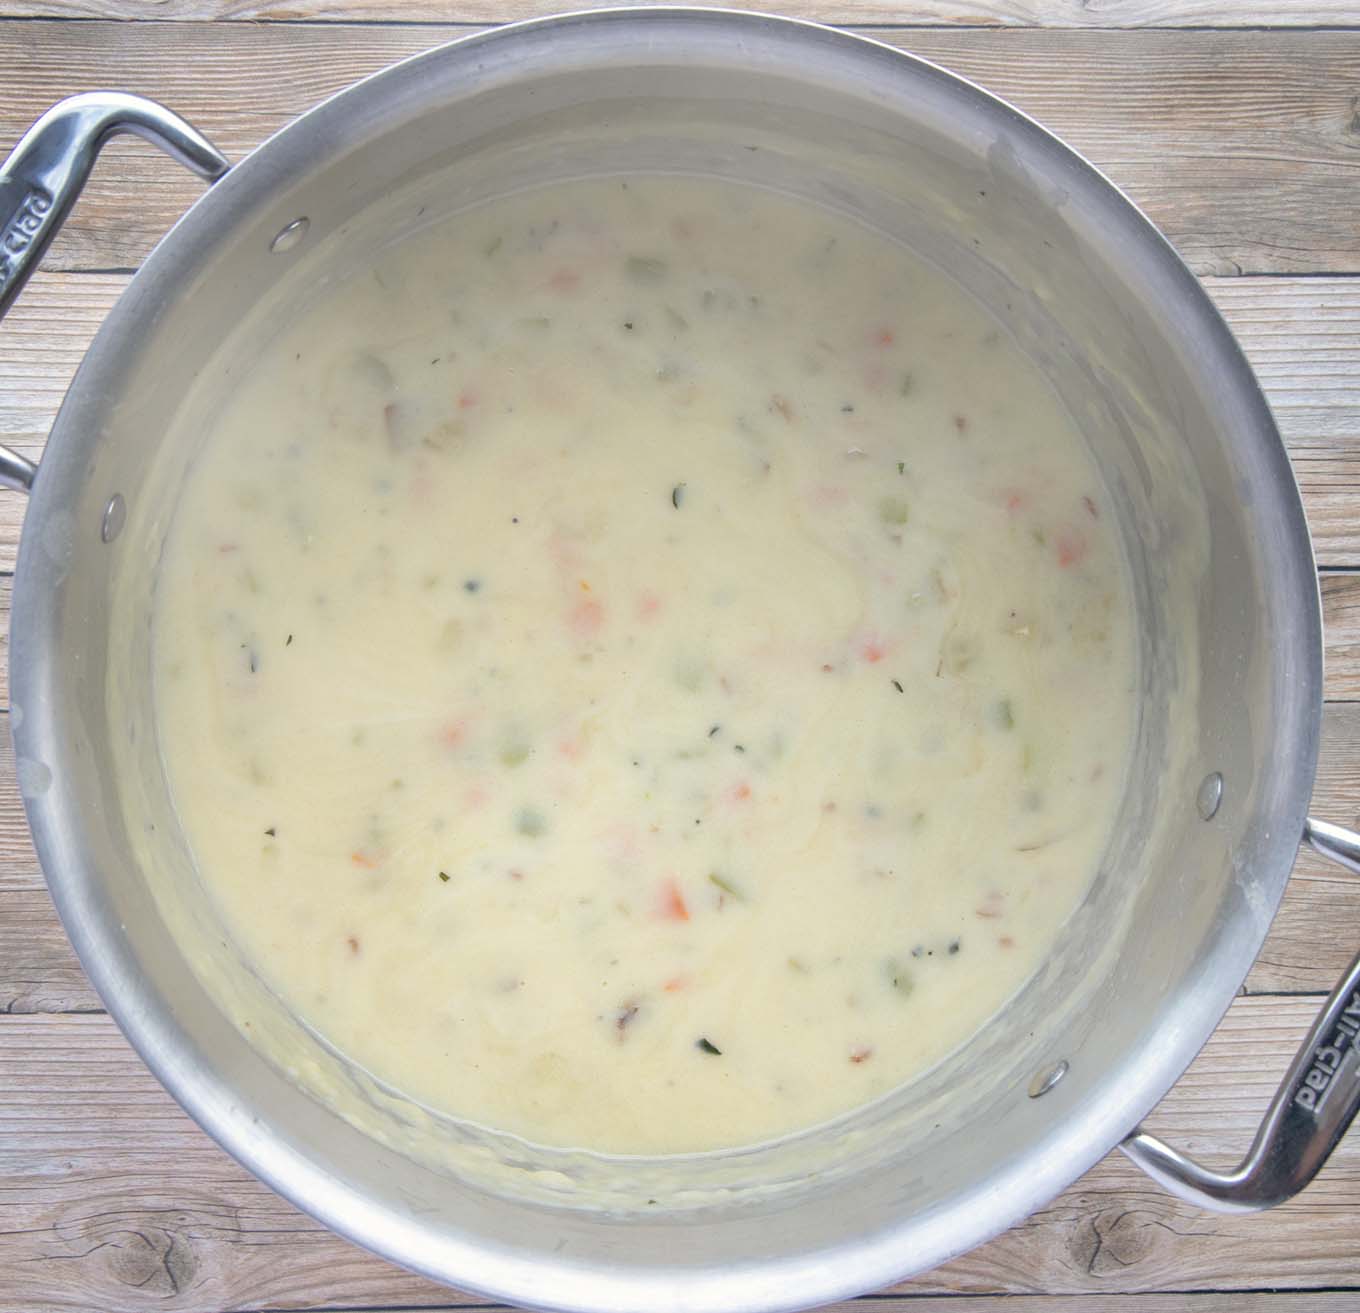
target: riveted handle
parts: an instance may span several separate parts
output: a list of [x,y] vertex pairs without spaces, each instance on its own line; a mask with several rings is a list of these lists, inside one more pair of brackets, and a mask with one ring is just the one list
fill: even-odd
[[[151,142],[210,182],[226,173],[229,162],[190,125],[154,101],[118,92],[95,92],[69,97],[46,112],[27,132],[0,168],[0,318],[7,312],[73,206],[103,144],[114,135],[130,132]],[[27,492],[36,476],[37,465],[18,454],[0,447],[0,485]]]
[[[1301,1047],[1268,1110],[1245,1159],[1234,1169],[1225,1173],[1209,1170],[1140,1128],[1121,1144],[1122,1152],[1173,1194],[1201,1207],[1222,1212],[1257,1211],[1284,1202],[1302,1190],[1319,1171],[1360,1110],[1360,959],[1358,955],[1334,990]],[[1360,836],[1341,827],[1308,819],[1303,837],[1322,855],[1360,874]]]

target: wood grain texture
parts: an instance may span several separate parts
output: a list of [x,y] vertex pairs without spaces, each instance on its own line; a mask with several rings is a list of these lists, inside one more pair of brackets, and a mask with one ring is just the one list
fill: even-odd
[[[102,1004],[86,979],[60,926],[31,843],[14,780],[12,749],[7,732],[0,736],[0,930],[0,1015],[99,1010]],[[1248,993],[1329,992],[1360,945],[1360,878],[1306,852],[1300,856],[1269,935],[1244,985]],[[1327,705],[1313,810],[1319,817],[1360,827],[1360,704],[1335,703]]]
[[[1360,277],[1210,278],[1203,281],[1243,346],[1264,387],[1290,451],[1302,489],[1320,564],[1331,566],[1360,566],[1360,508],[1354,491],[1360,484]],[[37,459],[63,394],[98,326],[129,279],[126,274],[86,274],[41,270],[0,327],[0,440]],[[13,568],[25,501],[9,495],[0,497],[0,570]],[[1350,696],[1360,689],[1360,652],[1354,652],[1344,670],[1353,693],[1332,691],[1331,696]]]
[[[323,1306],[458,1306],[450,1292],[365,1254],[311,1222],[231,1162],[179,1111],[127,1046],[107,1016],[0,1016],[0,1310],[10,1313],[97,1308],[105,1313]],[[1360,1206],[1360,1139],[1349,1139],[1306,1193],[1268,1218],[1205,1216],[1174,1201],[1114,1154],[1046,1209],[1000,1238],[928,1275],[896,1288],[899,1294],[1047,1291],[1074,1294],[1253,1287],[1267,1271],[1277,1286],[1360,1285],[1360,1253],[1352,1220]],[[1310,999],[1238,999],[1206,1050],[1147,1124],[1194,1153],[1222,1162],[1241,1153],[1315,1005]],[[1201,1307],[1175,1303],[1095,1304],[1082,1300],[1071,1307],[1119,1313]],[[1031,1301],[990,1311],[1040,1313],[1051,1306]],[[1222,1300],[1202,1307],[1238,1310],[1251,1305]]]
[[[777,8],[787,15],[831,23],[985,27],[996,26],[1056,28],[1261,27],[1262,7],[1244,0],[904,0],[899,4],[880,0],[786,0]],[[544,0],[261,0],[36,0],[32,3],[0,5],[0,19],[10,16],[127,20],[322,21],[431,23],[492,23],[530,18],[561,11],[564,6]],[[1280,0],[1269,9],[1271,27],[1356,26],[1360,16],[1351,0]],[[612,7],[624,0],[607,0],[593,7]],[[719,0],[694,0],[705,7]]]
[[[1272,7],[1222,0],[783,0],[791,14],[889,28],[872,33],[971,76],[1038,117],[1103,167],[1169,233],[1200,274],[1268,273],[1205,280],[1263,381],[1291,451],[1323,565],[1360,567],[1360,280],[1333,275],[1360,273],[1360,30],[1135,31],[1139,28],[1357,28],[1356,0],[1283,0]],[[233,1164],[175,1107],[102,1013],[52,910],[24,825],[7,735],[0,732],[0,1313],[367,1309],[486,1307],[372,1258],[313,1223]],[[1353,1133],[1306,1195],[1266,1217],[1218,1218],[1181,1207],[1115,1154],[1027,1223],[925,1278],[833,1311],[841,1313],[1360,1313],[1360,1136]],[[45,105],[72,91],[110,84],[157,96],[194,119],[235,159],[288,119],[360,75],[481,25],[548,11],[541,0],[0,0],[0,154]],[[1239,1157],[1318,1002],[1271,992],[1327,990],[1360,940],[1360,879],[1304,855],[1247,987],[1204,1053],[1148,1123],[1178,1146],[1221,1165]],[[196,183],[141,143],[114,142],[45,271],[0,328],[0,439],[36,458],[72,371],[126,279],[129,270],[200,191]],[[1360,574],[1323,578],[1329,704],[1313,808],[1317,815],[1360,826]],[[23,499],[0,494],[0,572],[12,569]],[[5,22],[5,18],[161,19],[156,22]],[[11,580],[0,573],[0,625],[8,618]],[[7,704],[6,653],[0,651],[0,708]]]
[[[885,29],[873,35],[942,63],[1009,99],[1090,156],[1139,202],[1201,273],[1360,271],[1360,231],[1352,208],[1360,172],[1360,31],[1142,31]],[[466,32],[466,28],[408,25],[137,23],[0,22],[0,141],[13,141],[42,107],[71,92],[109,84],[155,96],[190,118],[234,159],[325,95],[397,59]],[[199,184],[144,144],[116,140],[50,255],[55,268],[135,268],[156,239],[198,194]]]

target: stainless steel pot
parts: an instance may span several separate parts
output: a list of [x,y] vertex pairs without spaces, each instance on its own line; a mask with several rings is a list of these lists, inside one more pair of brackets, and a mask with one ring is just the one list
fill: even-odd
[[[866,1291],[934,1265],[1024,1218],[1116,1146],[1170,1189],[1206,1207],[1253,1210],[1288,1198],[1312,1178],[1360,1105],[1360,961],[1349,970],[1300,1052],[1241,1168],[1221,1174],[1192,1163],[1136,1127],[1192,1060],[1235,994],[1264,938],[1302,836],[1329,857],[1360,870],[1360,838],[1305,818],[1316,761],[1321,692],[1320,611],[1309,539],[1285,451],[1248,365],[1199,285],[1149,223],[1089,165],[1015,110],[938,68],[876,44],[813,26],[746,14],[679,9],[578,14],[471,37],[391,68],[310,111],[233,168],[173,114],[143,100],[103,93],[68,100],[40,119],[0,172],[0,311],[7,307],[71,205],[104,138],[138,131],[215,183],[151,255],[103,326],[67,394],[40,468],[6,451],[0,481],[32,494],[16,576],[11,647],[12,729],[28,817],[53,897],[88,974],[133,1044],[185,1108],[241,1162],[327,1224],[406,1266],[492,1297],[554,1309],[787,1310]],[[548,179],[633,169],[701,171],[782,189],[874,222],[945,268],[1018,334],[1086,431],[1116,500],[1140,609],[1142,713],[1130,790],[1103,868],[1054,958],[987,1029],[925,1078],[878,1105],[785,1144],[683,1159],[605,1161],[467,1133],[375,1086],[291,1018],[233,955],[196,883],[160,774],[150,690],[148,620],[159,551],[192,450],[194,397],[228,386],[251,334],[296,296],[439,212]],[[236,1023],[247,1008],[264,1021],[249,1042]]]

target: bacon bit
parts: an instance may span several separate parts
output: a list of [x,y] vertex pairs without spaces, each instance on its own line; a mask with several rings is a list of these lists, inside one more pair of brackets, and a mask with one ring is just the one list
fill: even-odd
[[1085,537],[1080,531],[1073,529],[1065,529],[1058,536],[1056,546],[1057,561],[1061,568],[1068,568],[1081,562],[1088,553],[1089,545]]
[[515,881],[523,881],[523,871],[516,869],[509,869],[508,874],[509,878]]
[[967,417],[961,414],[956,414],[953,418],[953,422],[956,429],[959,434],[965,433],[969,427],[969,421]]
[[660,919],[686,922],[690,920],[690,914],[678,884],[674,878],[667,878],[661,883],[659,913]]
[[1003,935],[998,937],[998,943],[1002,948],[1007,949],[1014,947],[1015,940],[1010,935]]
[[445,725],[440,732],[440,739],[446,747],[455,748],[461,746],[467,735],[467,722],[464,718]]
[[733,788],[731,795],[734,801],[744,801],[750,798],[752,792],[749,783],[742,781]]
[[559,741],[559,752],[566,759],[573,762],[579,761],[584,754],[585,746],[583,737],[579,734]]
[[360,950],[360,943],[356,936],[349,935],[346,942],[352,955],[357,955]]
[[835,668],[832,664],[824,663],[821,667],[821,671],[824,673],[833,673]]
[[863,657],[868,663],[873,664],[880,662],[888,652],[885,645],[876,640],[867,640],[863,646],[861,652]]
[[660,597],[654,592],[647,591],[638,595],[636,608],[639,618],[646,619],[653,618],[659,612],[661,605]]
[[1099,514],[1098,509],[1092,498],[1088,495],[1084,495],[1082,500],[1085,507],[1092,519],[1099,519]]
[[885,327],[879,329],[874,336],[874,344],[880,347],[887,347],[892,345],[895,340],[895,335],[891,329]]
[[829,814],[837,812],[838,805],[834,800],[825,802],[822,804],[822,811]]
[[234,543],[225,543],[218,546],[218,552],[221,554],[230,554],[238,551],[238,544]]
[[872,1046],[860,1046],[852,1051],[849,1056],[849,1061],[853,1064],[859,1065],[865,1062],[873,1056],[874,1050]]
[[678,992],[688,987],[689,979],[686,975],[677,975],[666,981],[663,986],[664,991],[672,993]]
[[780,394],[772,394],[770,401],[770,409],[781,416],[787,422],[792,422],[794,418],[794,411],[790,402]]
[[380,864],[378,858],[362,850],[355,850],[351,855],[351,860],[353,864],[365,869],[374,869]]
[[1015,489],[1009,489],[1004,491],[1004,507],[1009,512],[1014,513],[1024,508],[1028,502],[1028,497],[1025,492]]
[[598,633],[604,622],[604,609],[601,603],[593,598],[587,598],[577,603],[571,610],[570,619],[571,628],[579,637],[586,638]]
[[550,278],[549,285],[553,291],[565,293],[575,291],[580,284],[581,276],[578,271],[569,269],[559,269]]
[[459,409],[465,410],[474,407],[479,404],[480,397],[473,389],[464,389],[459,395],[457,402]]
[[624,1039],[627,1028],[639,1013],[639,1004],[630,1002],[626,1004],[615,1014],[615,1026],[620,1043]]

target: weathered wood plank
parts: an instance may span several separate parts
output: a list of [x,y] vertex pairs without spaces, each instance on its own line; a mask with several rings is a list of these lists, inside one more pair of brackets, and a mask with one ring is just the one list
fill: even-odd
[[[104,1016],[0,1017],[0,1310],[99,1309],[105,1313],[324,1305],[458,1306],[449,1292],[365,1254],[306,1219],[228,1160],[172,1103]],[[1099,1295],[1125,1291],[1227,1290],[1258,1285],[1263,1271],[1277,1287],[1360,1285],[1360,1258],[1352,1222],[1360,1203],[1360,1136],[1344,1141],[1317,1182],[1300,1199],[1264,1217],[1211,1217],[1175,1202],[1115,1154],[1026,1224],[933,1273],[897,1288],[899,1293],[1049,1292]],[[1148,1125],[1196,1154],[1221,1162],[1242,1151],[1314,1006],[1309,999],[1239,999],[1202,1056],[1151,1119]],[[1125,1313],[1121,1305],[1083,1302],[1072,1307]],[[1235,1299],[1218,1308],[1251,1307]],[[1051,1306],[1028,1301],[1032,1313]],[[1164,1309],[1202,1306],[1162,1303]]]
[[[26,826],[14,778],[12,751],[7,733],[0,733],[0,1014],[98,1010],[101,1006],[65,937],[49,899]],[[1289,991],[1329,992],[1360,944],[1360,878],[1306,852],[1300,856],[1274,924],[1244,987],[1250,993]],[[1327,706],[1313,811],[1322,818],[1360,827],[1360,704],[1333,704]]]
[[[1350,208],[1360,170],[1360,31],[1121,31],[888,29],[873,34],[946,65],[1009,98],[1088,154],[1149,211],[1199,272],[1344,272],[1360,270],[1360,233]],[[154,95],[189,116],[234,159],[328,93],[398,58],[467,32],[466,28],[415,26],[67,23],[38,21],[0,25],[0,66],[10,71],[0,88],[0,141],[12,142],[40,109],[69,92],[110,84]],[[135,267],[155,239],[198,194],[199,185],[143,144],[112,142],[92,185],[51,253],[59,267]]]
[[1288,448],[1301,489],[1320,565],[1360,565],[1360,328],[1360,279],[1331,278],[1289,279],[1210,278],[1203,281],[1240,342],[1267,395]]
[[[1319,561],[1325,565],[1360,565],[1360,516],[1354,490],[1360,486],[1360,277],[1288,278],[1205,278],[1205,284],[1242,343],[1265,388],[1287,442],[1304,495]],[[92,336],[128,280],[127,275],[66,273],[43,269],[0,327],[0,439],[36,459],[70,380]],[[25,502],[18,496],[0,496],[0,569],[12,569]],[[1332,688],[1330,696],[1355,696],[1360,690],[1359,651],[1339,675],[1334,652],[1332,676],[1349,681],[1347,692]]]
[[[1280,0],[1264,13],[1261,5],[1244,0],[1043,0],[835,0],[784,0],[779,11],[795,17],[831,23],[1068,28],[1211,27],[1255,27],[1267,22],[1274,27],[1355,26],[1360,18],[1350,0]],[[0,19],[8,16],[132,20],[347,21],[425,23],[493,23],[533,18],[563,9],[551,0],[205,0],[33,0],[0,5]],[[627,0],[608,0],[598,7],[609,7]],[[719,0],[696,0],[706,6]]]

